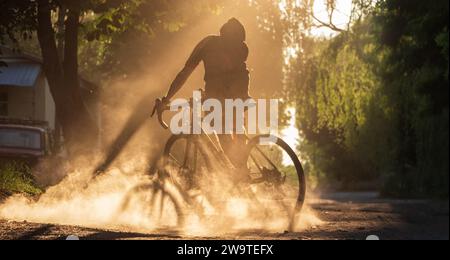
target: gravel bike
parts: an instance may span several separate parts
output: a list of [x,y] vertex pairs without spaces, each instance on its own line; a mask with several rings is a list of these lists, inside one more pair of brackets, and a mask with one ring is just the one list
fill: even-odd
[[[243,157],[248,162],[245,170],[236,168],[224,152],[216,134],[208,135],[203,130],[201,135],[190,135],[184,134],[172,135],[166,143],[162,156],[154,163],[150,173],[151,179],[146,183],[140,185],[131,190],[123,203],[122,210],[130,206],[133,200],[145,199],[149,216],[157,223],[162,223],[166,226],[180,227],[184,225],[187,216],[193,214],[203,219],[223,214],[231,208],[231,212],[240,210],[238,206],[232,204],[237,200],[244,201],[247,215],[260,217],[264,220],[274,219],[283,221],[289,231],[294,229],[302,209],[305,200],[306,182],[303,168],[298,157],[292,148],[279,137],[268,135],[246,136],[245,147],[241,152]],[[168,125],[163,120],[163,113],[170,108],[158,99],[152,113],[157,115],[159,122],[163,128],[168,129]]]

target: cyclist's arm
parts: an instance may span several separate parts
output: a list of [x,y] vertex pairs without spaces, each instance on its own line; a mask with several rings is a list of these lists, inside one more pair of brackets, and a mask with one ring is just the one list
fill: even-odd
[[185,66],[182,71],[180,71],[171,85],[169,90],[165,98],[167,101],[172,99],[176,94],[183,86],[192,73],[195,69],[195,67],[189,67]]
[[182,87],[198,65],[202,61],[204,49],[209,41],[210,37],[207,37],[198,44],[189,58],[184,67],[178,74],[175,79],[171,85],[169,90],[165,98],[167,100],[171,100]]

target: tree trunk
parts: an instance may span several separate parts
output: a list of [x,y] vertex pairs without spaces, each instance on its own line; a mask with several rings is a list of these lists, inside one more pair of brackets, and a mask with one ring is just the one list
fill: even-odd
[[62,65],[59,55],[51,19],[51,8],[48,0],[38,0],[38,37],[42,53],[44,71],[56,106],[57,118],[61,125],[63,132],[66,147],[71,156],[76,156],[87,153],[92,150],[92,145],[97,137],[98,131],[95,121],[91,117],[81,98],[79,85],[78,70],[78,46],[79,10],[68,10],[65,33],[64,61]]
[[[64,59],[64,37],[62,37],[64,34],[65,25],[66,9],[61,3],[58,9],[58,18],[56,26],[57,26],[57,34],[58,32],[57,44],[58,54],[60,62],[62,63]],[[63,147],[63,137],[61,125],[58,118],[56,118],[55,123],[54,137],[55,139],[54,149],[56,153],[59,153]]]
[[65,23],[66,12],[66,8],[61,4],[58,10],[58,14],[57,29],[58,37],[57,42],[58,54],[61,62],[63,62],[64,58],[64,40],[62,36],[64,35]]

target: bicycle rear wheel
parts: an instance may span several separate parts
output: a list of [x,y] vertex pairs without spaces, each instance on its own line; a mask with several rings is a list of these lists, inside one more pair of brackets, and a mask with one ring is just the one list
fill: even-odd
[[248,144],[248,166],[250,170],[250,175],[252,180],[250,185],[254,202],[267,213],[278,219],[283,218],[288,226],[288,230],[291,231],[295,228],[305,200],[306,192],[306,182],[303,168],[299,159],[295,152],[288,144],[278,137],[267,135],[261,135],[251,139]]

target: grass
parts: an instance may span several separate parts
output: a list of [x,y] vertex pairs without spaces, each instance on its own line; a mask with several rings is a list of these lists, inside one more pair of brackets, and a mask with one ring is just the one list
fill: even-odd
[[0,165],[0,190],[9,193],[25,193],[31,195],[37,195],[43,192],[39,187],[35,183],[32,176],[30,167],[28,167],[25,163],[21,162],[11,161],[6,162],[2,162]]

